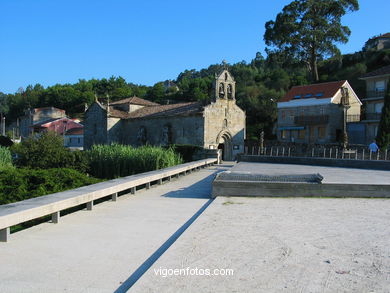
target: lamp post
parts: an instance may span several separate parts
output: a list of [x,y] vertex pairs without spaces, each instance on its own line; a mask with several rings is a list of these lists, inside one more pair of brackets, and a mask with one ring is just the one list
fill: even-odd
[[350,107],[351,107],[349,101],[349,93],[348,88],[344,87],[342,87],[341,90],[342,98],[341,96],[341,101],[340,103],[343,108],[343,133],[342,142],[343,150],[347,149],[348,143],[347,124],[347,112]]

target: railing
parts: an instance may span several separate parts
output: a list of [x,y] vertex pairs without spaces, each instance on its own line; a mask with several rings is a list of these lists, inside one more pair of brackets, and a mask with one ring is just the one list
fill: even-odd
[[373,91],[367,91],[366,96],[367,94],[366,98],[371,98],[384,97],[385,93],[385,90],[375,90]]
[[346,120],[347,124],[349,122],[359,122],[361,117],[360,114],[357,114],[353,115],[347,115]]
[[381,113],[365,113],[362,118],[362,120],[380,120],[381,118]]
[[324,124],[328,123],[329,119],[329,116],[327,115],[311,115],[309,116],[296,116],[294,120],[294,123],[297,125],[309,125]]
[[88,210],[92,210],[95,200],[111,196],[111,201],[116,201],[118,197],[118,193],[125,191],[135,194],[138,187],[144,186],[148,190],[153,183],[160,185],[165,181],[170,181],[173,176],[179,177],[182,173],[184,175],[195,170],[212,165],[218,162],[216,158],[210,158],[201,160],[163,169],[148,172],[112,180],[53,194],[30,199],[15,203],[0,206],[0,242],[7,242],[10,234],[10,227],[28,221],[50,215],[53,223],[58,223],[60,219],[60,212],[67,209],[76,207],[85,203]]
[[390,155],[388,150],[380,150],[376,152],[373,152],[365,148],[355,149],[343,149],[336,147],[317,147],[309,148],[304,152],[296,152],[294,148],[290,147],[277,146],[269,147],[265,147],[262,149],[258,146],[254,146],[250,147],[245,147],[245,155],[269,156],[270,157],[304,157],[323,158],[340,159],[363,160],[390,160]]

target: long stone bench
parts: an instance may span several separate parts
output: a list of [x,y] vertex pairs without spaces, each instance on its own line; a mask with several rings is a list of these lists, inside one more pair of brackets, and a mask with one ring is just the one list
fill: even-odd
[[145,185],[146,189],[150,188],[153,181],[161,185],[164,179],[169,180],[174,176],[179,176],[200,168],[209,166],[217,163],[217,158],[211,158],[183,164],[176,166],[125,177],[112,180],[57,193],[38,197],[18,202],[0,206],[0,242],[8,242],[10,233],[10,227],[27,221],[39,218],[44,216],[51,215],[53,223],[58,223],[60,219],[60,211],[78,206],[82,204],[87,204],[87,210],[92,210],[94,200],[106,197],[111,195],[112,200],[116,202],[119,192],[129,190],[133,195],[136,191],[137,186]]

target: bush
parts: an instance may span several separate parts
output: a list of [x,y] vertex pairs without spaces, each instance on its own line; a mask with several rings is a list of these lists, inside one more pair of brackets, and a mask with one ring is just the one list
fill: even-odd
[[14,168],[0,170],[0,205],[19,201],[31,198],[58,192],[96,183],[100,181],[98,179],[90,177],[75,170],[69,169],[58,169],[36,170],[28,169],[24,168],[20,169]]
[[96,145],[92,147],[92,149],[86,152],[89,162],[89,173],[96,177],[109,179],[126,176],[173,166],[182,163],[183,161],[180,155],[176,154],[172,148],[166,149],[158,147],[146,146],[135,148],[134,147],[115,144],[113,145]]
[[180,154],[183,159],[185,162],[189,162],[193,161],[193,157],[196,152],[203,149],[201,147],[194,145],[188,145],[182,144],[184,145],[173,145],[172,147],[176,153]]
[[0,146],[0,169],[2,169],[8,167],[12,167],[12,158],[10,150],[8,148]]
[[87,160],[80,151],[73,152],[67,149],[63,145],[63,138],[60,136],[52,132],[46,132],[36,137],[31,137],[19,144],[12,145],[12,151],[17,155],[16,166],[37,169],[62,168],[72,168],[85,173],[87,166]]
[[9,147],[13,145],[13,142],[9,137],[5,136],[0,136],[0,146]]

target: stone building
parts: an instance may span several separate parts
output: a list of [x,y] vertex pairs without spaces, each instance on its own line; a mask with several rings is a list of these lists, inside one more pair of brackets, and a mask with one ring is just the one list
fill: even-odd
[[205,106],[197,102],[180,103],[176,104],[161,105],[136,97],[125,99],[108,105],[103,105],[96,100],[86,111],[84,129],[84,149],[88,149],[95,144],[103,144],[118,143],[139,146],[147,144],[164,146],[172,144],[188,144],[200,146],[206,149],[223,149],[223,160],[233,160],[237,154],[244,151],[245,127],[246,114],[236,105],[235,94],[235,80],[225,68],[220,74],[216,76],[213,84],[214,92],[212,102]]
[[390,33],[386,33],[372,38],[370,39],[366,42],[364,47],[363,50],[378,50],[389,49],[390,47]]
[[60,109],[53,107],[44,107],[40,108],[29,109],[25,111],[25,115],[19,118],[20,122],[19,129],[20,136],[23,138],[26,138],[33,133],[33,125],[43,124],[43,123],[66,117],[65,110]]
[[[347,81],[340,81],[301,86],[294,86],[278,103],[277,137],[279,141],[286,142],[313,143],[333,143],[341,140],[344,129],[348,127],[347,122],[356,122],[360,121],[360,116],[361,102]],[[346,113],[344,117],[344,110],[343,103],[345,103]]]

